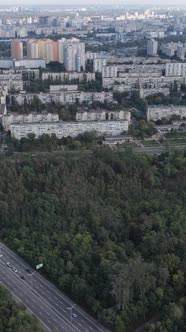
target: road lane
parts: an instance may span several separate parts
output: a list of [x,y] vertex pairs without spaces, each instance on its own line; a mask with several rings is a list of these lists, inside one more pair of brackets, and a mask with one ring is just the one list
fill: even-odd
[[62,318],[58,316],[43,298],[41,298],[34,293],[33,293],[31,289],[15,275],[7,266],[0,262],[0,270],[1,272],[0,277],[0,281],[29,309],[50,329],[56,329],[60,332],[77,332],[77,329],[75,327],[65,323]]
[[[63,294],[52,284],[49,282],[39,274],[37,273],[27,264],[8,248],[5,245],[1,244],[1,251],[3,255],[2,258],[5,264],[8,260],[13,266],[15,266],[18,271],[18,276],[22,275],[26,276],[25,282],[29,288],[32,285],[31,278],[33,278],[33,292],[44,298],[53,309],[59,316],[63,315],[62,316],[66,323],[71,323],[71,316],[69,308],[73,305],[73,302],[70,300]],[[90,316],[79,307],[75,306],[73,310],[73,315],[75,315],[72,320],[73,326],[76,329],[81,332],[108,332],[108,330],[100,324],[93,318]],[[29,269],[32,274],[34,271],[34,274],[32,277],[27,275],[26,269]]]

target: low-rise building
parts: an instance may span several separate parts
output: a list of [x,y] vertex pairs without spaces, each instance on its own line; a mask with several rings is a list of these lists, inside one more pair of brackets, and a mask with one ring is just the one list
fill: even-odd
[[33,69],[42,68],[46,68],[46,63],[45,59],[38,59],[22,58],[24,59],[16,60],[14,62],[14,67],[15,69],[20,68]]
[[67,121],[63,121],[56,123],[39,123],[41,122],[35,123],[12,123],[10,126],[10,130],[13,137],[19,140],[24,137],[26,137],[30,134],[35,134],[36,138],[44,134],[48,134],[50,136],[54,134],[59,138],[71,136],[71,137],[75,137],[85,132],[96,131],[99,135],[103,134],[111,136],[115,136],[119,135],[123,132],[128,132],[128,121],[126,120],[120,121],[116,121],[91,121],[79,122],[73,121],[69,122]]
[[122,135],[122,136],[109,137],[105,137],[105,138],[102,142],[103,146],[104,145],[112,146],[119,145],[126,143],[132,143],[133,141],[133,137],[131,136],[126,135]]
[[95,80],[95,73],[86,73],[80,72],[82,73],[76,72],[71,73],[57,72],[48,72],[46,73],[42,73],[42,80],[51,80],[56,81],[54,80],[59,80],[63,82],[67,82],[76,81],[80,82],[84,81],[88,82],[93,80],[94,82]]
[[[19,140],[24,137],[26,137],[30,134],[34,134],[37,138],[38,137],[44,134],[48,134],[50,136],[54,134],[59,138],[71,136],[71,137],[75,137],[86,132],[95,131],[99,135],[112,136],[116,136],[120,135],[124,132],[128,131],[130,120],[130,112],[124,111],[123,110],[117,111],[112,111],[102,109],[98,110],[90,110],[90,118],[88,111],[81,110],[77,113],[76,117],[76,121],[58,121],[57,115],[53,118],[49,118],[50,121],[47,121],[47,113],[45,118],[38,117],[38,122],[36,117],[32,122],[32,115],[24,116],[20,117],[9,118],[9,121],[6,117],[6,128],[10,128],[11,134],[13,137]],[[36,116],[40,116],[37,113]]]
[[106,66],[107,64],[107,59],[105,58],[95,58],[93,61],[93,72],[95,73],[97,72],[102,73],[102,68]]
[[77,91],[78,89],[78,85],[72,84],[70,85],[65,84],[61,85],[50,85],[50,93],[54,93],[62,91]]
[[91,109],[87,111],[83,110],[79,110],[76,114],[76,121],[97,121],[116,120],[114,121],[123,120],[127,120],[130,124],[131,119],[131,115],[130,111],[118,110],[120,111],[111,111],[103,109],[93,110],[95,109]]
[[35,99],[39,99],[43,104],[48,103],[59,103],[63,105],[68,104],[81,104],[85,102],[90,104],[94,102],[94,101],[102,103],[108,102],[109,103],[113,101],[113,93],[111,92],[92,92],[72,91],[59,91],[61,92],[49,93],[38,93],[40,94],[32,93],[22,93],[18,94],[10,95],[10,98],[11,102],[16,101],[19,105],[23,105],[26,101],[26,103],[30,103]]
[[117,77],[117,66],[105,66],[103,67],[102,68],[102,77],[110,77],[114,78]]
[[17,69],[21,68],[30,69],[45,68],[46,66],[46,64],[45,59],[33,59],[25,58],[17,60],[13,59],[9,59],[3,58],[5,59],[0,59],[0,69]]
[[153,106],[149,106],[147,112],[147,121],[155,121],[159,120],[163,118],[170,119],[173,115],[177,115],[181,117],[180,118],[186,117],[186,106],[177,106],[173,105],[167,106],[160,105],[156,106],[154,104]]
[[1,87],[5,86],[9,89],[7,90],[10,91],[13,89],[16,91],[20,91],[23,90],[23,84],[22,75],[13,71],[5,71],[2,73],[0,73],[0,85]]
[[153,88],[140,88],[139,90],[139,94],[140,98],[146,98],[146,97],[155,95],[160,94],[164,94],[162,95],[166,96],[170,95],[170,88],[166,87],[155,87]]
[[46,123],[44,122],[51,123],[58,122],[59,120],[59,115],[54,113],[49,113],[45,111],[40,113],[34,112],[32,112],[28,114],[12,113],[14,112],[10,113],[4,114],[2,118],[2,123],[5,130],[6,131],[10,130],[11,129],[11,125],[12,123],[17,124],[21,123],[25,124],[32,123]]
[[167,63],[165,66],[165,76],[171,76],[175,77],[178,76],[182,76],[186,77],[186,63]]

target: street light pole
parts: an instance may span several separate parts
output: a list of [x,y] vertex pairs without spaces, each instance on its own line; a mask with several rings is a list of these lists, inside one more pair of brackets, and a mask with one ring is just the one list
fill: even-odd
[[30,279],[31,283],[30,281],[31,285],[31,289],[33,289],[33,275],[34,275],[36,271],[32,272],[30,275],[30,273],[26,274],[30,277]]
[[33,290],[33,276],[35,272],[35,270],[31,275],[31,287]]
[[43,267],[43,263],[36,265],[36,270],[30,274],[28,274],[31,278],[31,288],[33,291],[33,284],[34,286],[33,280],[33,276],[37,271],[38,270]]

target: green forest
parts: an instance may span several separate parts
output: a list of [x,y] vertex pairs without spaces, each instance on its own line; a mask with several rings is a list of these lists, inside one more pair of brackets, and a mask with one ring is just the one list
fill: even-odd
[[3,332],[44,332],[44,330],[34,316],[27,313],[23,305],[21,305],[15,302],[12,298],[10,294],[6,289],[1,286],[0,287],[0,331]]
[[0,219],[1,239],[26,260],[34,266],[40,256],[44,263],[43,273],[62,290],[114,332],[129,332],[144,324],[144,330],[150,332],[185,332],[183,308],[185,304],[184,291],[185,250],[186,198],[186,152],[180,151],[153,156],[139,155],[129,150],[122,152],[101,147],[90,154],[55,155],[51,153],[35,157],[18,155],[13,157],[0,157]]

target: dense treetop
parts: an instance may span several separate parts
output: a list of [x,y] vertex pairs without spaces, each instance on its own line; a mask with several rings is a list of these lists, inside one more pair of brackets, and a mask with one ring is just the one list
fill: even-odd
[[9,292],[1,286],[0,287],[0,331],[3,332],[44,332],[44,330],[34,316],[27,313],[24,307],[24,306],[17,304],[12,298]]
[[43,156],[31,157],[4,158],[0,160],[0,217],[1,239],[34,266],[40,256],[44,259],[44,274],[53,281],[70,296],[102,321],[113,331],[121,332],[130,331],[144,322],[154,319],[153,323],[147,326],[147,331],[184,331],[183,308],[185,301],[183,297],[184,280],[186,201],[186,157],[183,151],[151,157],[144,155],[137,155],[130,151],[118,152],[102,147],[91,154],[66,156],[50,154]]

